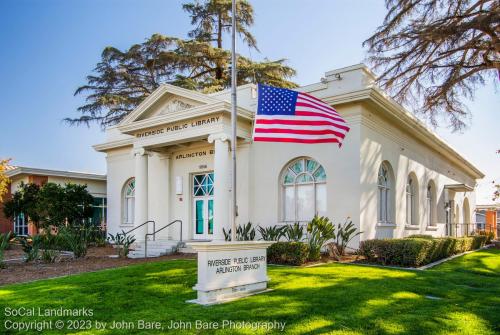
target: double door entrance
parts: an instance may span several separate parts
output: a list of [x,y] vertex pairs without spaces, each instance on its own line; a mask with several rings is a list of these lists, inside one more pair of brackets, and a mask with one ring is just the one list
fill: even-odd
[[193,221],[194,226],[193,229],[194,233],[192,238],[196,239],[212,239],[213,232],[214,216],[213,206],[214,202],[213,198],[214,192],[214,172],[198,174],[193,175]]

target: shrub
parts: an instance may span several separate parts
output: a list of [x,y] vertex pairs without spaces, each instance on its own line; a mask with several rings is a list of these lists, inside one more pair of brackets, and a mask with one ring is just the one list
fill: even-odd
[[3,264],[4,258],[4,250],[6,250],[9,246],[10,242],[11,234],[9,231],[8,233],[2,234],[0,234],[0,268],[4,267],[4,262]]
[[109,234],[108,240],[112,243],[116,245],[118,252],[118,257],[122,258],[128,256],[130,250],[130,246],[136,241],[135,236],[127,235],[123,229],[121,233],[114,234],[116,235]]
[[304,238],[304,227],[302,226],[297,222],[296,223],[287,225],[285,229],[285,237],[286,237],[288,241],[301,242]]
[[80,258],[85,256],[88,248],[89,242],[92,232],[90,227],[84,224],[80,225],[76,225],[64,227],[60,229],[59,234],[64,241],[68,250],[73,252],[75,258]]
[[[239,241],[250,241],[255,240],[256,232],[255,233],[255,228],[252,227],[252,224],[253,223],[249,222],[245,225],[239,225],[236,230],[236,239]],[[226,231],[223,227],[223,233],[226,241],[231,241],[231,235],[232,231],[230,228],[226,233]]]
[[453,238],[449,237],[445,238],[423,238],[415,237],[400,239],[368,240],[360,242],[360,247],[358,253],[364,256],[367,261],[379,263],[386,265],[391,265],[415,267],[430,263],[460,253],[478,248],[484,245],[485,241],[485,237],[474,237]]
[[286,226],[280,226],[274,225],[276,226],[271,226],[264,228],[260,226],[258,226],[258,230],[261,236],[261,239],[267,241],[279,241],[285,234],[285,232]]
[[307,260],[309,255],[309,248],[308,244],[301,242],[277,242],[270,246],[267,250],[267,259],[268,263],[276,264],[295,265],[300,265],[304,264]]
[[477,236],[473,236],[473,244],[472,248],[474,249],[478,249],[483,247],[487,244],[488,238],[488,236],[482,235],[475,235]]
[[344,223],[345,224],[338,224],[338,228],[336,240],[336,247],[339,254],[341,256],[345,255],[345,251],[349,242],[355,237],[361,234],[361,231],[356,231],[357,229],[348,217]]
[[410,235],[406,238],[419,238],[428,239],[432,239],[435,238],[431,235],[421,234],[412,234],[414,235]]
[[309,234],[308,242],[309,246],[309,260],[314,261],[319,260],[321,255],[320,253],[321,249],[325,242],[336,237],[335,232],[335,227],[331,221],[327,217],[315,215],[313,219],[308,223],[307,230]]
[[34,236],[21,237],[20,236],[19,241],[22,247],[22,249],[25,254],[25,262],[28,262],[33,261],[38,259],[39,255],[39,251],[42,247],[42,236],[40,235],[36,235]]
[[53,263],[56,261],[59,254],[59,251],[52,249],[44,249],[43,251],[42,249],[41,260],[45,263]]
[[491,242],[494,238],[494,233],[492,232],[481,231],[480,230],[479,235],[484,236],[486,236],[487,237],[486,244],[490,244]]

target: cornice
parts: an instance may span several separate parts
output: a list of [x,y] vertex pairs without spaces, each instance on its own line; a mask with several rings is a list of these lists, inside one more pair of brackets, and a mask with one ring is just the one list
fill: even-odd
[[425,143],[425,144],[459,163],[459,166],[477,179],[484,178],[485,175],[477,168],[437,135],[430,130],[420,121],[414,116],[400,105],[385,95],[380,89],[372,88],[370,94],[370,100],[374,102],[386,110],[390,112],[390,116],[394,117],[399,123],[405,125],[409,133]]
[[106,175],[80,172],[66,171],[55,170],[34,168],[24,167],[17,167],[14,169],[10,170],[5,173],[8,178],[20,175],[37,175],[42,176],[61,177],[79,179],[86,179],[91,180],[106,181]]
[[481,171],[438,136],[430,130],[419,120],[413,115],[389,97],[381,90],[375,86],[361,90],[355,91],[326,98],[322,98],[322,100],[332,105],[336,105],[364,101],[370,101],[376,104],[383,110],[389,112],[385,117],[389,117],[395,119],[398,124],[406,126],[407,132],[430,147],[445,155],[460,166],[464,170],[476,179],[484,178],[485,175]]
[[134,139],[135,138],[131,138],[129,139],[117,140],[91,146],[95,149],[94,150],[101,152],[104,152],[108,150],[122,147],[131,146],[133,145]]
[[125,125],[134,121],[155,103],[160,98],[165,94],[171,94],[183,97],[203,103],[208,104],[214,103],[218,101],[217,99],[213,98],[201,93],[171,85],[167,84],[163,84],[154,91],[154,92],[141,102],[137,108],[131,113],[124,118],[120,123],[120,125]]
[[[231,113],[231,103],[224,101],[218,101],[211,104],[199,106],[176,112],[175,114],[158,116],[144,120],[118,126],[118,129],[123,133],[129,134],[135,131],[177,122],[222,112],[227,113]],[[253,120],[253,113],[243,108],[238,107],[238,116],[249,120]]]

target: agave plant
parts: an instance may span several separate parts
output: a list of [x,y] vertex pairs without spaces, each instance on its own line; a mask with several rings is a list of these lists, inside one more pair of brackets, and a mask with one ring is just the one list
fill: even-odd
[[115,244],[118,248],[117,247],[119,257],[125,257],[129,254],[130,248],[130,247],[136,240],[135,236],[127,235],[127,234],[123,229],[121,233],[116,233],[115,235],[109,234],[109,235],[108,239],[110,243]]
[[[256,232],[255,233],[255,228],[253,227],[251,222],[249,222],[245,225],[239,225],[236,230],[236,240],[241,241],[248,241],[255,240]],[[227,232],[223,227],[223,232],[226,241],[231,241],[231,235],[232,231],[230,228]]]
[[265,227],[258,226],[258,230],[261,236],[261,239],[267,241],[279,241],[281,237],[285,235],[286,226],[279,226],[276,225],[263,228]]
[[303,240],[304,236],[304,231],[303,226],[301,226],[297,221],[296,223],[287,225],[285,229],[285,235],[288,241],[292,241],[299,242]]
[[338,223],[338,231],[336,239],[336,244],[338,251],[341,256],[345,255],[345,251],[349,242],[355,237],[361,234],[363,232],[357,230],[357,229],[350,218],[347,218],[343,224]]
[[309,236],[308,240],[309,244],[309,260],[318,260],[320,257],[320,252],[322,247],[328,240],[336,238],[335,230],[335,226],[328,217],[315,215],[313,219],[308,223],[307,229]]
[[11,234],[12,233],[8,232],[4,234],[0,234],[0,267],[3,267],[4,265],[3,261],[4,259],[4,250],[6,250],[9,246],[11,235]]

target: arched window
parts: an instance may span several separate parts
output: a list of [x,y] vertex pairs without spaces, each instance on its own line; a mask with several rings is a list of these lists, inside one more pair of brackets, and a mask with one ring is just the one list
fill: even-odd
[[406,189],[406,225],[416,225],[416,213],[417,203],[416,186],[417,188],[416,182],[412,176],[409,176],[407,180]]
[[294,222],[311,220],[315,214],[322,215],[326,214],[326,174],[324,168],[317,162],[309,158],[301,158],[294,161],[286,167],[283,173],[282,181],[283,215],[284,221],[289,221]]
[[135,178],[131,178],[125,183],[123,190],[122,200],[123,206],[123,224],[134,224],[135,202]]
[[433,182],[430,182],[427,187],[426,200],[426,215],[427,213],[426,222],[427,226],[434,226],[435,224],[435,211],[436,203],[434,187],[432,183]]
[[392,197],[392,180],[389,168],[386,163],[382,163],[379,169],[378,176],[378,223],[392,223],[391,210],[390,205]]

